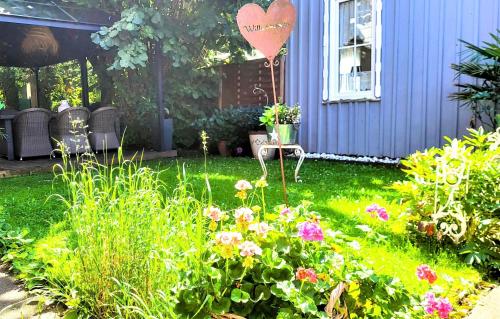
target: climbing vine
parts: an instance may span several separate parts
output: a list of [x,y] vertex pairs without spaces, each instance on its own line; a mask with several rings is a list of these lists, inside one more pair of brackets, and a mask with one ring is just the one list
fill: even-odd
[[[111,77],[114,84],[114,102],[125,112],[129,127],[129,135],[137,138],[137,143],[151,140],[151,124],[154,119],[156,103],[155,98],[155,74],[154,53],[161,51],[164,57],[164,66],[162,70],[165,78],[164,99],[169,114],[174,117],[176,129],[176,141],[179,146],[189,147],[195,142],[197,134],[192,126],[194,120],[204,117],[209,113],[215,103],[214,99],[217,95],[217,74],[211,67],[217,64],[235,61],[241,61],[250,48],[239,34],[235,21],[237,11],[241,6],[251,1],[207,0],[164,0],[154,1],[78,0],[80,5],[106,9],[118,18],[113,25],[103,28],[92,36],[93,41],[107,52],[106,66],[99,77]],[[254,1],[266,7],[271,0]]]

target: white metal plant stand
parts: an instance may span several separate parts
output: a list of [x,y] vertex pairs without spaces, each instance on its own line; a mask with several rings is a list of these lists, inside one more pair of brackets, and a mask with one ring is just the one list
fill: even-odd
[[[300,179],[299,172],[302,164],[305,158],[305,153],[303,149],[300,145],[296,144],[290,144],[288,145],[282,145],[282,149],[289,149],[293,150],[295,155],[299,158],[298,163],[296,167],[294,176],[297,183]],[[266,165],[263,156],[267,155],[269,149],[277,149],[280,147],[275,144],[267,144],[261,146],[258,152],[258,157],[260,164],[262,168],[263,174],[262,179],[266,179],[268,174]]]

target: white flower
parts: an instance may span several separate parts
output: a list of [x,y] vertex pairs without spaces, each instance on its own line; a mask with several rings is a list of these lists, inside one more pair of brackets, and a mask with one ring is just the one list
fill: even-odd
[[373,231],[368,225],[358,225],[355,227],[363,231],[364,232],[369,233]]
[[348,245],[355,250],[360,250],[361,248],[361,247],[358,241],[353,241],[348,244]]
[[339,254],[336,253],[333,258],[332,263],[332,267],[336,269],[337,269],[341,268],[344,264],[345,263],[345,259],[344,259],[343,255]]
[[255,223],[250,225],[249,228],[250,231],[254,231],[255,233],[263,238],[265,238],[267,237],[267,233],[271,230],[271,228],[267,223],[263,222],[261,223]]
[[251,257],[255,255],[261,255],[262,253],[262,249],[257,245],[253,242],[249,241],[246,241],[242,243],[237,247],[240,249],[240,255],[244,257]]
[[245,180],[240,180],[235,184],[235,188],[239,191],[244,191],[251,190],[253,187],[251,183]]

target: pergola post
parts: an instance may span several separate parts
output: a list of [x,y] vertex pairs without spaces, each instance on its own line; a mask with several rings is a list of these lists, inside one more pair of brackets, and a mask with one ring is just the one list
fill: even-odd
[[84,107],[88,108],[90,104],[89,101],[89,91],[88,76],[87,59],[85,58],[81,58],[83,59],[79,59],[80,68],[81,72],[81,76],[82,96],[82,102]]
[[161,50],[161,45],[157,42],[155,50],[156,64],[157,90],[157,100],[158,122],[158,133],[159,135],[158,144],[159,142],[158,149],[161,152],[167,151],[166,139],[165,132],[165,122],[164,124],[165,117],[165,113],[163,91],[163,56]]
[[40,89],[39,72],[39,68],[37,67],[32,71],[34,71],[36,86],[36,103],[37,103],[36,107],[41,107],[40,104]]

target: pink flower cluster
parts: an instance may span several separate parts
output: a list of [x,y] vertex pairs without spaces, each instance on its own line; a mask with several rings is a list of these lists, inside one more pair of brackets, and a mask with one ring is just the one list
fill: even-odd
[[240,232],[222,232],[217,234],[216,235],[216,242],[217,244],[221,244],[226,246],[230,246],[239,244],[242,240],[243,238]]
[[443,318],[444,319],[449,317],[449,313],[454,310],[452,306],[447,298],[440,298],[436,299],[435,295],[432,293],[427,293],[425,297],[426,297],[426,299],[423,304],[425,311],[429,314],[434,314],[436,311],[439,316],[439,318]]
[[307,221],[298,224],[297,227],[299,231],[298,235],[304,240],[307,241],[321,241],[324,239],[324,235],[322,230],[320,226],[316,223],[315,223]]
[[421,280],[426,280],[431,284],[432,284],[437,280],[437,276],[436,272],[431,269],[428,265],[424,264],[417,267],[417,273],[416,271],[417,277]]
[[296,275],[296,279],[300,281],[308,281],[312,283],[316,283],[318,282],[318,278],[317,275],[314,270],[310,268],[308,269],[302,268],[304,267],[299,267],[297,270]]
[[389,216],[385,208],[380,206],[377,204],[372,204],[366,208],[366,212],[369,213],[370,213],[371,217],[374,218],[378,216],[379,219],[383,221],[388,221],[389,217]]
[[244,257],[251,257],[255,255],[262,255],[262,249],[257,245],[253,242],[249,241],[246,241],[242,243],[237,247],[240,249],[240,255]]
[[204,211],[204,215],[208,217],[210,219],[216,222],[220,221],[223,216],[223,212],[218,208],[214,207],[209,207],[211,208],[206,208]]
[[235,218],[238,223],[249,223],[253,221],[254,220],[253,211],[249,208],[245,207],[241,207],[243,208],[236,209],[235,214],[234,213]]

